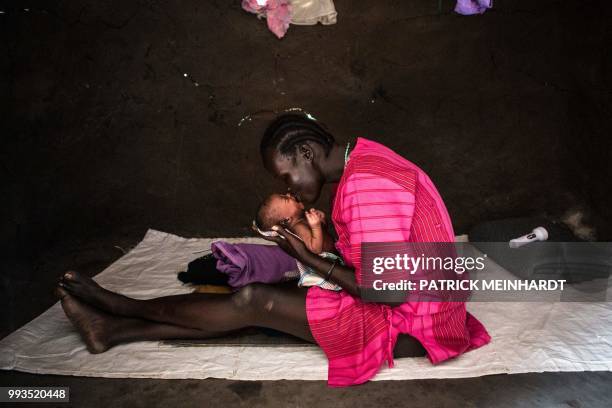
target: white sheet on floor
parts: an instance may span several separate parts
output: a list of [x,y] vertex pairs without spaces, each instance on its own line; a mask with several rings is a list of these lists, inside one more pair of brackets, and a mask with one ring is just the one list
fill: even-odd
[[[90,354],[65,316],[58,302],[44,313],[0,342],[0,368],[34,373],[83,376],[133,378],[203,379],[209,377],[248,380],[277,380],[282,379],[327,380],[327,359],[317,346],[293,347],[256,347],[196,346],[178,347],[153,341],[119,345],[101,354]],[[558,371],[610,371],[612,367],[612,303],[495,303],[468,303],[468,309],[487,327],[493,339],[488,345],[436,366],[431,365],[426,358],[397,359],[395,368],[389,369],[385,364],[374,380],[475,377],[489,374]],[[187,239],[150,229],[140,244],[97,276],[95,280],[109,289],[140,299],[190,292],[176,278],[177,271],[184,270],[188,262],[202,255],[214,239]],[[256,238],[234,239],[229,242],[270,243]]]

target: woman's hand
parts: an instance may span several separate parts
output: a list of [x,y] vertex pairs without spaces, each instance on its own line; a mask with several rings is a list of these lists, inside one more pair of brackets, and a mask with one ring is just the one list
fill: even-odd
[[[293,235],[291,231],[279,226],[275,226],[271,228],[281,236],[262,236],[262,238],[277,243],[286,253],[294,258],[298,261],[314,269],[320,276],[324,276],[325,271],[329,270],[331,266],[331,261],[323,258],[308,249],[302,240]],[[360,290],[356,282],[354,269],[340,264],[336,264],[331,281],[339,285],[351,295],[360,298],[361,296]]]
[[298,238],[291,232],[281,226],[275,226],[271,228],[281,236],[271,237],[273,236],[262,236],[264,239],[275,242],[280,247],[289,255],[304,264],[309,264],[309,259],[313,259],[311,257],[316,255],[308,249],[302,240]]

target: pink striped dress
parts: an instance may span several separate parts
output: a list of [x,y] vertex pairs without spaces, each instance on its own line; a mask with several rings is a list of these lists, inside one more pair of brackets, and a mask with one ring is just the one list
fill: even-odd
[[[314,286],[307,291],[306,309],[309,325],[315,339],[328,358],[328,387],[341,387],[363,383],[375,376],[385,360],[393,368],[393,349],[400,333],[407,333],[419,340],[426,350],[428,358],[433,365],[489,343],[490,337],[483,325],[467,311],[464,302],[408,302],[395,307],[374,303],[366,303],[343,291],[330,291]],[[339,236],[336,246],[347,265],[354,267],[359,282],[361,242],[454,242],[454,233],[450,218],[443,201],[429,177],[417,166],[379,143],[359,137],[336,189],[332,204],[332,220]]]

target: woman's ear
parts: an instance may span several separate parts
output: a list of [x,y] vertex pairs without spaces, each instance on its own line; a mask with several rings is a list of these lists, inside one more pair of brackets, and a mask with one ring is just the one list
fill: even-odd
[[307,161],[312,161],[314,157],[314,153],[312,147],[308,144],[304,143],[299,146],[299,152],[302,157]]

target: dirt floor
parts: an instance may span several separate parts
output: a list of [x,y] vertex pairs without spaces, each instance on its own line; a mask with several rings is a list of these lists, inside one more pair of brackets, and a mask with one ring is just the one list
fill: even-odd
[[[299,106],[326,124],[340,141],[360,135],[382,142],[423,168],[432,178],[446,202],[457,234],[465,233],[478,222],[518,216],[545,215],[558,219],[567,209],[582,208],[602,241],[612,240],[612,189],[608,188],[612,170],[612,60],[611,3],[605,0],[496,0],[494,9],[481,16],[463,17],[452,12],[453,0],[337,1],[338,25],[290,28],[284,40],[276,40],[262,21],[240,9],[240,1],[82,1],[19,2],[19,7],[0,7],[1,46],[7,57],[0,59],[3,119],[0,158],[5,215],[0,226],[4,264],[0,278],[1,338],[54,304],[51,289],[61,271],[73,267],[94,276],[139,241],[148,227],[187,236],[249,236],[249,224],[261,196],[280,187],[264,172],[258,152],[259,138],[267,120],[276,112]],[[327,390],[323,382],[272,382],[124,380],[55,377],[0,371],[0,384],[71,385],[74,406],[93,406],[105,400],[117,406],[165,405],[192,406],[231,404],[283,406],[400,404],[443,406],[611,406],[610,373],[569,373],[498,376],[459,380],[378,382],[344,390]],[[327,193],[317,207],[328,210]]]
[[0,372],[0,381],[4,384],[38,386],[69,386],[71,390],[71,404],[60,405],[77,407],[110,406],[120,408],[155,407],[159,406],[188,407],[211,407],[228,406],[251,407],[371,407],[375,406],[386,407],[396,406],[409,407],[494,407],[498,408],[513,407],[548,408],[609,407],[612,399],[612,391],[609,386],[612,376],[608,373],[591,372],[587,373],[551,373],[547,374],[501,375],[455,380],[378,381],[347,389],[329,389],[322,381],[236,381],[212,379],[204,380],[103,379],[94,379],[71,377],[26,375],[22,374],[6,379],[6,374]]

